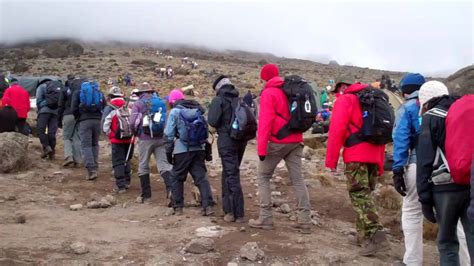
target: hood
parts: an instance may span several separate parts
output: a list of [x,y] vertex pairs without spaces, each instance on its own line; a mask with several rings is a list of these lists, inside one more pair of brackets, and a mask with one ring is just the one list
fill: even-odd
[[200,110],[203,115],[205,113],[205,109],[196,101],[195,100],[191,100],[183,99],[184,100],[179,100],[175,102],[176,107],[179,108],[196,109]]
[[417,99],[419,96],[419,92],[418,90],[412,93],[406,97],[406,100]]
[[427,110],[429,110],[436,107],[441,109],[448,110],[449,108],[459,97],[447,95],[442,95],[444,96],[433,98],[426,103],[427,107]]
[[265,88],[274,87],[282,87],[284,83],[284,81],[282,77],[277,76],[267,81],[265,85]]
[[119,108],[125,105],[126,102],[125,101],[123,98],[119,97],[120,98],[114,98],[110,100],[110,104],[114,106]]
[[343,95],[344,94],[353,93],[356,93],[360,91],[369,86],[368,84],[355,83],[351,85],[344,91]]
[[233,85],[224,85],[224,86],[220,88],[217,94],[217,96],[226,97],[230,97],[232,98],[237,97],[239,96],[239,92],[237,91]]

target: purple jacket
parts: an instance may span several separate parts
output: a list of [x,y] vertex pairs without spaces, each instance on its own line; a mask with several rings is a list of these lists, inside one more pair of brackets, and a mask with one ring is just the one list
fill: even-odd
[[163,138],[161,137],[155,137],[153,138],[149,135],[144,134],[142,128],[142,120],[144,115],[147,111],[147,108],[145,102],[144,104],[144,100],[148,100],[152,97],[152,93],[142,93],[144,94],[140,95],[139,100],[135,102],[132,108],[131,119],[131,125],[133,132],[138,132],[137,138],[144,140],[159,139]]

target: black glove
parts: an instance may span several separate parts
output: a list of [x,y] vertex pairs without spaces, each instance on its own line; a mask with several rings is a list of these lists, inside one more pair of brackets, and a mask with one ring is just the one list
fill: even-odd
[[172,152],[167,152],[166,155],[168,163],[170,163],[172,166],[174,163],[173,156]]
[[428,204],[422,204],[422,212],[425,219],[432,223],[436,223],[437,221],[434,213],[433,206]]
[[394,187],[399,194],[403,196],[406,196],[406,191],[407,191],[404,178],[404,173],[403,169],[401,170],[394,170],[393,173],[393,179]]
[[267,156],[259,156],[260,161],[264,161],[266,157]]

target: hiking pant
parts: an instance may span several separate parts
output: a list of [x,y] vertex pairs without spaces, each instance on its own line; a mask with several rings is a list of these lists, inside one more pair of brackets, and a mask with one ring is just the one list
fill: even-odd
[[81,145],[81,150],[85,167],[89,173],[93,171],[97,171],[98,169],[99,142],[100,130],[100,119],[90,119],[86,120],[80,121],[79,126],[79,133]]
[[228,134],[219,134],[217,144],[222,163],[222,200],[223,210],[225,214],[233,214],[235,218],[240,218],[244,217],[244,199],[240,179],[240,167],[246,147],[248,141],[239,141],[233,140]]
[[[116,185],[118,189],[125,189],[128,184],[129,186],[131,179],[131,172],[130,161],[133,155],[134,144],[116,143],[112,143],[111,148],[112,146],[112,162],[114,174],[116,181]],[[130,147],[130,153],[127,159],[127,156]]]
[[[404,263],[409,266],[414,266],[423,265],[423,217],[416,187],[416,163],[408,165],[405,176],[405,183],[407,190],[407,195],[403,197],[402,214],[401,222],[404,235],[405,251],[403,262]],[[461,248],[460,249],[460,259],[461,265],[470,265],[469,253],[467,252],[466,238],[462,228],[462,224],[458,222],[458,237],[460,241]]]
[[26,127],[26,118],[18,118],[16,124],[16,125],[18,132],[27,136],[29,135]]
[[63,131],[64,151],[64,155],[65,159],[72,158],[78,164],[81,160],[81,145],[79,137],[79,123],[76,124],[76,121],[73,114],[70,115],[65,115],[63,118]]
[[151,189],[149,180],[150,168],[149,164],[151,156],[153,155],[155,159],[157,165],[156,166],[158,171],[162,177],[166,188],[166,192],[171,191],[172,181],[170,175],[164,173],[171,171],[172,165],[167,162],[165,147],[163,139],[159,138],[160,139],[140,139],[138,145],[139,161],[138,170],[138,174],[142,180],[142,195],[146,198],[151,197]]
[[378,168],[376,164],[362,163],[347,163],[346,165],[345,172],[347,187],[352,204],[357,216],[356,227],[359,237],[362,237],[366,239],[371,238],[378,230],[383,230],[383,226],[379,221],[378,213],[371,194],[375,187],[376,177]]
[[273,175],[275,169],[281,160],[284,160],[289,173],[289,177],[293,185],[294,192],[297,198],[298,223],[311,223],[309,195],[302,173],[302,153],[304,145],[302,143],[280,144],[270,142],[268,145],[266,157],[264,161],[259,161],[258,168],[258,190],[260,201],[260,218],[267,220],[272,220],[272,213],[271,190],[270,181]]
[[205,163],[205,151],[191,151],[174,155],[174,164],[171,172],[172,184],[172,192],[173,208],[184,208],[184,183],[186,179],[189,172],[194,180],[194,185],[198,188],[201,196],[201,207],[204,208],[215,205],[212,195],[210,184],[207,177],[207,171]]
[[437,243],[440,256],[440,265],[460,265],[458,231],[458,222],[461,221],[464,232],[470,258],[474,258],[474,226],[467,216],[467,209],[469,205],[470,197],[470,190],[464,190],[462,191],[456,191],[434,192],[433,195],[434,206],[436,213],[437,222],[439,226],[437,238]]
[[56,134],[58,126],[58,117],[56,114],[46,113],[40,113],[38,116],[37,123],[38,135],[44,150],[48,146],[50,146],[54,152],[56,143]]

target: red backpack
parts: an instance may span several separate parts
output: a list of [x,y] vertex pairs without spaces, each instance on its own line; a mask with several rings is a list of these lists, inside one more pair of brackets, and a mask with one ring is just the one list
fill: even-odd
[[445,150],[450,172],[454,183],[464,185],[470,185],[471,165],[474,152],[474,137],[470,135],[474,132],[474,95],[466,95],[453,103],[449,109],[446,119],[446,131]]

